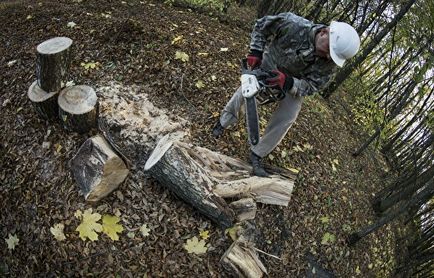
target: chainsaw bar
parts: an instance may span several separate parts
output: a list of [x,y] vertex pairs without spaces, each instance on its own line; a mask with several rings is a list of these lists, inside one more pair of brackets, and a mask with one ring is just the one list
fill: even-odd
[[249,98],[245,98],[246,112],[246,118],[249,137],[249,138],[251,145],[256,145],[259,141],[259,119],[257,110],[257,106],[255,97],[251,97]]

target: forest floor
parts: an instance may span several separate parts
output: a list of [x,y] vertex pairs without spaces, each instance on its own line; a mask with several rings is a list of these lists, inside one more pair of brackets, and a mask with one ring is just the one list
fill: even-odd
[[[232,241],[223,231],[138,169],[132,169],[128,178],[116,191],[95,205],[85,203],[69,171],[68,162],[84,141],[96,132],[81,135],[64,131],[59,124],[40,120],[27,98],[27,90],[35,78],[35,50],[38,43],[55,36],[67,36],[74,40],[74,56],[70,78],[77,84],[86,84],[96,88],[116,82],[126,88],[133,86],[151,88],[149,97],[154,105],[188,121],[194,144],[238,158],[247,159],[248,150],[246,133],[242,123],[217,142],[209,135],[220,111],[239,84],[239,61],[248,51],[250,21],[242,28],[230,20],[223,23],[208,15],[198,14],[190,10],[177,8],[155,1],[115,0],[105,1],[89,0],[29,1],[1,1],[0,6],[0,83],[3,88],[0,94],[0,210],[0,276],[42,276],[165,277],[231,277],[230,272],[223,269],[219,260]],[[346,246],[345,239],[348,234],[376,221],[369,204],[374,194],[387,183],[381,177],[385,170],[384,164],[370,151],[355,159],[350,153],[363,142],[363,137],[347,110],[343,92],[339,92],[327,102],[318,96],[306,98],[298,120],[276,150],[267,158],[267,163],[300,170],[289,207],[259,205],[255,227],[260,231],[257,248],[282,259],[260,255],[271,277],[305,277],[308,266],[305,255],[311,252],[323,266],[339,277],[388,277],[394,264],[395,237],[391,226],[387,226],[363,239],[353,247]],[[119,213],[125,230],[116,242],[101,234],[99,241],[82,241],[75,230],[79,221],[73,216],[77,209],[91,208],[100,213]],[[184,248],[186,239],[197,236],[202,229],[210,232],[208,253],[201,255],[188,254]],[[57,242],[49,231],[57,222],[65,225],[66,240]],[[7,248],[6,240],[11,233],[20,239],[13,250]],[[175,59],[176,50],[189,54],[188,63]],[[151,229],[149,236],[143,237],[138,230],[143,223]],[[83,64],[93,63],[96,67],[86,69]]]

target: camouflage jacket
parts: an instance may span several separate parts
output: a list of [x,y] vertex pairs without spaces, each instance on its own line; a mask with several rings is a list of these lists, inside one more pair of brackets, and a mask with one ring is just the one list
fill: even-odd
[[278,69],[288,75],[294,77],[294,85],[290,92],[295,95],[300,96],[310,95],[324,88],[330,80],[336,69],[336,67],[333,61],[314,55],[315,47],[314,41],[315,35],[321,28],[328,26],[313,23],[292,13],[288,12],[273,16],[266,16],[256,21],[251,37],[250,49],[263,52],[263,58],[261,67],[267,70]]

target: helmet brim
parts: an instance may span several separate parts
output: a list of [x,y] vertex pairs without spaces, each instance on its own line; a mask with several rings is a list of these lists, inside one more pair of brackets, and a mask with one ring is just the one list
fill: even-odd
[[334,63],[340,67],[344,67],[343,66],[346,60],[339,57],[334,50],[335,48],[335,43],[337,40],[337,34],[335,30],[336,22],[334,21],[332,21],[330,25],[329,40],[329,46],[330,56],[334,62]]

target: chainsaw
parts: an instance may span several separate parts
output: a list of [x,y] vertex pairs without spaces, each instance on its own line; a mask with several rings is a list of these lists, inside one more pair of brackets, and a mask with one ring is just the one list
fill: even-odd
[[247,128],[251,145],[256,145],[259,141],[259,118],[257,108],[257,102],[261,105],[281,100],[285,96],[283,92],[267,85],[265,81],[267,79],[275,76],[274,73],[259,68],[250,70],[247,65],[247,59],[243,58],[241,61],[242,70],[241,83],[242,94],[245,99],[246,115]]

